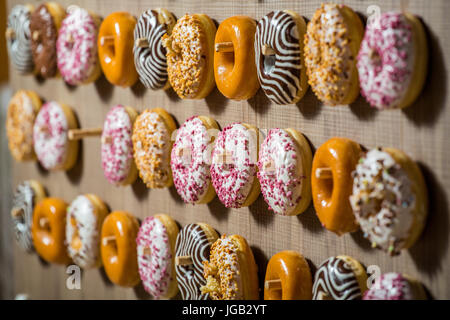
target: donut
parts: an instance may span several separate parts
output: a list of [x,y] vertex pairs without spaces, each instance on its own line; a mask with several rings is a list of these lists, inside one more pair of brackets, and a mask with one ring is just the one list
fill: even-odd
[[377,278],[370,288],[365,293],[363,299],[366,300],[427,300],[426,292],[422,284],[417,280],[407,275],[393,272],[389,273],[383,274]]
[[176,257],[175,259],[176,277],[181,295],[183,300],[205,300],[209,298],[209,294],[201,292],[200,288],[206,285],[206,281],[203,275],[203,261],[209,260],[211,246],[218,238],[217,232],[210,226],[204,223],[196,223],[184,226],[180,231],[176,240]]
[[36,118],[33,129],[33,135],[34,147],[38,160],[43,167],[48,170],[70,170],[76,163],[79,146],[78,140],[68,140],[68,130],[78,128],[77,120],[71,108],[64,104],[53,101],[44,104],[41,108]]
[[93,194],[78,195],[68,207],[66,223],[66,244],[68,253],[74,263],[84,269],[88,269],[100,267],[102,262],[100,255],[100,233],[103,222],[109,211],[107,207],[99,197]]
[[203,99],[212,91],[215,85],[214,78],[214,38],[216,31],[215,23],[205,14],[195,14],[191,15],[187,14],[178,20],[170,35],[165,34],[163,38],[163,44],[167,50],[167,68],[168,76],[171,86],[180,98],[185,99]]
[[150,110],[146,110],[139,115],[134,125],[132,138],[135,162],[139,172],[139,175],[148,188],[163,188],[172,186],[173,182],[170,164],[170,160],[172,145],[172,134],[176,129],[176,123],[170,114],[162,108],[157,108]]
[[255,95],[260,86],[257,76],[256,65],[252,62],[255,60],[254,41],[254,37],[256,30],[256,23],[252,18],[245,16],[235,16],[224,20],[219,26],[215,38],[214,69],[215,81],[218,89],[225,97],[235,100],[245,100],[249,99]]
[[6,131],[8,139],[8,144],[11,154],[15,160],[22,161],[35,160],[36,156],[33,145],[33,126],[38,112],[41,107],[42,103],[37,93],[33,91],[19,90],[16,93],[10,101],[7,112],[6,125]]
[[353,174],[353,191],[350,200],[356,218],[366,238],[371,242],[373,247],[377,247],[387,252],[391,255],[397,255],[404,249],[410,248],[420,236],[425,225],[428,210],[428,199],[426,185],[420,167],[402,151],[390,148],[375,148],[366,153],[360,160]]
[[114,185],[130,185],[137,179],[137,170],[133,156],[133,148],[132,139],[133,125],[138,115],[137,111],[132,107],[120,105],[115,105],[108,112],[105,119],[102,133],[101,148],[102,166],[104,175],[108,182]]
[[45,198],[37,203],[34,209],[32,227],[32,238],[35,249],[41,258],[50,263],[61,264],[69,264],[71,260],[67,253],[65,242],[65,232],[66,220],[67,204],[64,200],[57,198]]
[[218,134],[212,155],[211,176],[212,182],[219,199],[228,208],[235,208],[246,207],[252,204],[257,198],[260,192],[260,185],[257,176],[257,159],[259,147],[259,130],[255,127],[251,125],[243,123],[234,123],[226,127]]
[[423,88],[427,74],[428,54],[428,48],[426,34],[420,19],[409,13],[388,12],[382,14],[379,18],[369,20],[358,56],[357,64],[362,94],[372,107],[382,110],[408,107],[416,100]]
[[314,279],[313,290],[313,300],[361,300],[365,291],[367,290],[367,275],[365,269],[358,261],[351,257],[341,255],[343,256],[332,257],[323,262],[316,271]]
[[94,14],[90,13],[85,9],[74,6],[68,8],[68,14],[62,22],[61,28],[59,30],[56,46],[57,60],[57,65],[64,81],[71,85],[79,85],[93,82],[98,79],[101,74],[100,64],[98,60],[97,45],[97,38],[99,27],[101,22],[101,18]]
[[7,46],[9,57],[16,69],[22,74],[33,73],[35,69],[32,57],[30,23],[31,14],[34,10],[34,6],[30,4],[24,5],[15,5],[11,10],[8,16],[6,34]]
[[168,80],[166,49],[162,43],[162,38],[166,33],[170,35],[176,22],[175,17],[167,10],[159,8],[154,10],[148,10],[142,13],[138,20],[134,30],[134,38],[135,40],[133,49],[135,66],[140,80],[145,87],[155,90],[160,89],[167,89],[171,86]]
[[211,245],[209,261],[203,261],[204,270],[203,275],[206,281],[206,285],[199,288],[203,294],[207,294],[214,300],[258,300],[259,294],[257,267],[252,251],[245,238],[239,235],[233,235],[229,236],[224,235]]
[[307,74],[309,83],[313,91],[321,102],[331,106],[340,105],[348,105],[355,101],[359,94],[359,87],[358,72],[356,64],[356,59],[360,46],[363,37],[364,29],[362,22],[358,15],[350,8],[344,5],[340,4],[327,3],[322,5],[315,13],[307,27],[307,32],[304,40],[305,48],[305,61]]
[[16,188],[13,196],[11,214],[15,236],[17,242],[21,248],[28,252],[33,251],[34,247],[33,246],[31,230],[35,205],[46,197],[46,193],[43,186],[37,180],[28,180],[19,184]]
[[308,88],[304,57],[304,50],[303,39],[306,32],[306,23],[303,17],[292,11],[288,10],[278,11],[271,12],[263,17],[258,23],[255,36],[255,60],[258,78],[262,88],[267,97],[273,102],[280,105],[294,104],[301,100]]
[[138,269],[136,239],[139,229],[139,223],[137,219],[129,213],[124,211],[114,211],[107,216],[104,220],[101,231],[101,258],[106,273],[111,282],[122,287],[135,287],[140,281]]
[[311,180],[313,203],[318,217],[324,227],[338,235],[356,231],[358,227],[349,199],[352,192],[352,172],[355,168],[361,155],[361,148],[359,144],[349,139],[336,137],[329,140],[317,149],[313,160]]
[[178,287],[176,279],[175,264],[175,248],[176,240],[179,230],[177,223],[169,216],[165,214],[159,214],[151,217],[148,217],[143,221],[136,239],[137,245],[138,261],[139,273],[144,289],[156,299],[168,299],[174,297],[178,292]]
[[282,251],[272,256],[268,263],[265,276],[264,295],[264,300],[312,300],[312,277],[309,265],[305,258],[298,252],[290,250]]
[[280,215],[296,215],[304,212],[308,207],[311,201],[311,186],[310,182],[312,162],[312,153],[308,142],[300,132],[294,129],[270,129],[260,148],[257,174],[265,202],[269,205],[269,209]]
[[136,23],[136,19],[130,14],[126,12],[116,12],[107,16],[100,25],[98,36],[98,53],[102,71],[107,79],[111,84],[126,88],[134,85],[138,78],[138,74],[134,65],[133,54],[133,34]]
[[33,60],[37,71],[40,76],[44,78],[51,78],[58,75],[56,44],[57,41],[58,31],[66,14],[64,8],[59,4],[55,2],[48,2],[42,4],[33,11],[30,19],[31,47]]
[[210,166],[211,162],[210,159],[215,135],[219,130],[218,125],[214,119],[206,116],[193,116],[187,120],[177,131],[171,154],[171,167],[173,176],[174,184],[178,193],[185,203],[198,204],[210,203],[216,194],[211,181]]

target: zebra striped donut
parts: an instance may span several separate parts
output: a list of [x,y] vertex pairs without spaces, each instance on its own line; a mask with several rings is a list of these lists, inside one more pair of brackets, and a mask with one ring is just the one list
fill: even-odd
[[[261,19],[258,23],[255,38],[255,57],[258,77],[262,88],[269,99],[275,103],[283,105],[297,102],[304,95],[301,90],[306,91],[306,77],[303,65],[301,39],[300,29],[295,17],[289,13],[282,11],[272,11]],[[262,52],[262,47],[266,45],[273,49],[276,55],[270,55],[264,56]],[[300,16],[299,20],[304,22]]]
[[193,264],[188,266],[176,265],[176,276],[181,294],[184,300],[206,300],[209,298],[209,294],[202,294],[199,288],[206,285],[206,281],[203,275],[203,261],[209,261],[210,251],[211,245],[214,239],[211,240],[199,224],[187,224],[178,234],[176,242],[176,256],[190,256],[192,260]]
[[24,74],[33,72],[34,66],[31,49],[30,17],[32,9],[30,6],[16,5],[12,9],[8,17],[7,28],[7,46],[9,54],[9,57],[18,71]]
[[[162,44],[162,36],[168,32],[168,25],[165,23],[161,23],[158,19],[159,13],[155,10],[146,10],[140,17],[134,29],[134,39],[136,40],[133,48],[135,65],[141,82],[143,83],[145,87],[153,89],[159,89],[164,88],[168,80],[167,66],[166,49]],[[138,39],[146,39],[148,42],[148,47],[140,47],[137,42]]]

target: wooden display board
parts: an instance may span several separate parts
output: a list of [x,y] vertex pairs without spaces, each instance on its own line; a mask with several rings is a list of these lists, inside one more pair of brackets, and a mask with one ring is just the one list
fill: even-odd
[[[350,138],[369,148],[380,145],[402,149],[418,162],[423,170],[429,189],[430,207],[428,223],[423,235],[413,248],[394,258],[371,247],[360,232],[339,237],[321,227],[312,205],[303,215],[295,217],[281,217],[269,212],[262,196],[247,209],[226,209],[217,198],[211,204],[194,206],[184,204],[174,188],[159,190],[148,190],[140,180],[130,187],[119,188],[108,184],[102,173],[99,138],[87,138],[82,143],[81,154],[75,168],[69,172],[46,172],[35,163],[12,163],[12,188],[23,180],[32,178],[42,181],[51,196],[60,197],[70,203],[78,194],[94,193],[100,196],[112,210],[126,210],[141,218],[161,212],[169,214],[177,220],[181,226],[194,222],[208,222],[222,234],[239,234],[246,237],[252,248],[258,264],[261,284],[268,259],[277,252],[288,249],[299,251],[308,259],[314,270],[321,262],[331,256],[342,254],[353,256],[366,266],[375,265],[383,272],[395,271],[407,273],[421,280],[434,298],[450,299],[449,197],[450,193],[450,147],[448,139],[450,135],[449,84],[447,77],[450,66],[450,2],[446,0],[425,1],[411,0],[403,3],[408,10],[422,17],[429,35],[430,65],[426,87],[417,102],[406,110],[378,112],[371,108],[361,96],[352,106],[324,107],[311,91],[296,105],[280,106],[271,103],[261,90],[249,101],[235,102],[227,99],[216,89],[204,100],[180,100],[173,91],[150,91],[139,84],[128,90],[110,85],[103,77],[94,84],[74,88],[68,86],[60,79],[40,81],[30,76],[22,76],[11,69],[11,85],[15,91],[20,88],[35,90],[46,100],[58,100],[72,106],[76,112],[81,127],[100,127],[110,106],[119,103],[132,106],[141,111],[147,108],[162,107],[168,110],[181,125],[191,115],[211,115],[223,127],[231,122],[244,121],[263,129],[293,127],[303,132],[315,149],[331,137],[338,136]],[[81,290],[66,289],[66,267],[45,264],[36,254],[26,254],[11,240],[14,249],[13,264],[15,293],[26,293],[32,298],[55,299],[125,299],[148,298],[141,286],[129,290],[112,285],[102,270],[89,270],[82,274]],[[123,9],[137,16],[145,9],[160,7],[167,8],[179,18],[186,13],[206,13],[219,23],[229,16],[244,14],[257,19],[275,9],[289,9],[298,12],[309,20],[322,1],[317,0],[250,0],[244,1],[232,0],[131,0],[56,0],[64,5],[76,4],[104,16]],[[366,18],[369,5],[378,5],[382,12],[401,9],[401,1],[349,0],[343,2]],[[8,0],[8,10],[14,5],[25,0]],[[36,5],[41,2],[30,1]]]

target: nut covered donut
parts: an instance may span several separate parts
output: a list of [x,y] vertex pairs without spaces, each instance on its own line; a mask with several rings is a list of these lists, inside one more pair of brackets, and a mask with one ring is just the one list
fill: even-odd
[[215,23],[205,14],[195,14],[193,15],[186,15],[179,19],[174,27],[170,36],[167,33],[163,38],[163,43],[167,50],[167,59],[169,80],[172,87],[179,97],[183,99],[203,99],[211,92],[215,85],[214,78],[214,38],[216,31]]
[[8,15],[6,35],[7,45],[9,56],[14,66],[20,73],[24,74],[33,72],[35,68],[34,63],[32,58],[31,43],[30,20],[31,14],[34,10],[34,6],[30,4],[25,5],[17,5],[12,8],[10,14]]
[[417,280],[407,275],[393,272],[380,275],[372,285],[370,289],[365,292],[363,299],[366,300],[427,300],[427,295],[422,284]]
[[136,240],[139,228],[139,223],[137,219],[128,212],[120,211],[116,211],[109,214],[105,219],[102,226],[101,235],[101,256],[104,268],[107,275],[111,282],[117,285],[125,287],[135,287],[140,281],[138,270]]
[[37,72],[44,78],[49,78],[58,76],[56,44],[58,33],[58,31],[65,16],[65,11],[63,7],[57,3],[53,2],[49,2],[41,5],[32,13],[30,22],[31,42],[32,53]]
[[101,266],[100,248],[101,228],[108,211],[107,207],[99,197],[93,194],[78,195],[68,208],[67,212],[66,227],[66,242],[68,254],[77,265],[85,269],[89,269]]
[[360,225],[365,237],[371,241],[373,247],[378,247],[392,255],[398,255],[401,250],[410,248],[420,236],[425,225],[427,214],[428,205],[426,185],[420,169],[416,163],[400,150],[385,148],[377,148],[369,151],[366,155],[362,157],[354,172],[353,193],[350,198],[351,204],[357,220]]
[[304,36],[306,32],[306,23],[302,17],[296,13],[288,10],[271,12],[262,18],[258,23],[255,38],[255,58],[258,76],[262,88],[269,99],[275,103],[280,105],[293,104],[297,102],[303,97],[307,90],[308,86],[304,61],[303,42]]
[[137,111],[127,106],[117,105],[112,107],[106,116],[102,133],[102,139],[101,152],[103,173],[108,182],[115,185],[128,185],[133,183],[137,177],[137,170],[133,156],[133,148],[132,139],[133,125],[138,115]]
[[258,166],[258,176],[261,187],[261,191],[267,204],[269,205],[269,209],[280,215],[296,215],[305,211],[308,207],[311,201],[311,186],[310,182],[312,162],[312,153],[308,142],[301,133],[293,129],[271,129],[268,133],[260,148]]
[[330,3],[324,4],[318,9],[309,23],[307,29],[307,33],[305,37],[305,61],[309,83],[312,89],[318,98],[327,105],[333,106],[350,104],[355,101],[359,94],[359,86],[358,73],[356,65],[356,59],[364,33],[364,27],[359,17],[353,10],[346,6]]
[[287,250],[275,254],[268,262],[265,278],[264,293],[264,300],[311,300],[312,296],[312,277],[309,265],[305,258],[299,253],[295,251]]
[[107,79],[111,84],[123,87],[130,87],[136,83],[138,75],[134,65],[133,54],[133,34],[136,23],[136,19],[130,14],[126,12],[116,12],[107,16],[103,21],[100,26],[98,38],[98,51],[101,68]]
[[216,195],[211,181],[210,166],[210,159],[215,135],[219,130],[218,125],[214,119],[206,116],[193,116],[187,120],[177,131],[177,135],[172,149],[171,158],[171,166],[175,186],[178,193],[186,203],[196,204],[209,203]]
[[72,110],[66,105],[52,101],[44,104],[38,114],[35,121],[33,131],[34,148],[40,164],[47,170],[70,170],[76,163],[79,145],[78,141],[69,141],[68,136],[68,130],[78,128],[77,120]]
[[133,134],[132,138],[136,165],[139,171],[139,175],[148,188],[161,188],[170,187],[173,183],[172,174],[170,166],[170,160],[172,145],[172,132],[177,129],[175,122],[170,114],[162,108],[156,108],[151,110],[146,110],[139,115],[134,125]]
[[407,13],[388,12],[381,15],[379,19],[371,19],[368,24],[358,57],[358,66],[361,90],[362,94],[372,106],[378,109],[386,109],[403,108],[412,104],[420,93],[425,82],[427,72],[428,54],[427,40],[423,25],[419,19],[411,14]]
[[154,10],[148,10],[142,13],[134,29],[134,37],[135,41],[133,49],[135,66],[138,73],[140,81],[144,84],[145,87],[150,88],[154,90],[159,89],[166,89],[171,86],[168,80],[166,50],[162,43],[162,38],[166,33],[170,35],[176,22],[175,17],[167,10],[158,8]]
[[159,214],[152,217],[148,217],[143,221],[136,239],[137,246],[139,273],[144,289],[156,299],[168,299],[174,297],[178,292],[175,269],[175,248],[176,240],[179,230],[177,223],[169,216],[165,214]]
[[84,9],[74,6],[68,8],[68,14],[62,23],[56,44],[57,54],[57,62],[58,68],[63,78],[68,84],[73,85],[87,84],[96,80],[101,74],[101,68],[98,60],[97,45],[97,38],[100,22],[100,18]]
[[19,90],[10,101],[8,107],[6,123],[6,130],[8,138],[8,145],[11,153],[15,160],[20,161],[35,160],[36,156],[33,145],[33,127],[37,114],[41,107],[42,103],[38,95],[32,91]]
[[254,36],[256,29],[256,23],[252,18],[245,16],[235,16],[224,20],[219,26],[215,38],[214,69],[215,80],[217,87],[221,93],[229,99],[238,100],[247,100],[255,95],[259,87],[259,83],[257,77],[256,67],[253,62],[255,58],[254,43]]
[[311,179],[313,202],[318,217],[324,227],[329,230],[339,235],[349,232],[357,231],[358,227],[349,199],[352,192],[352,173],[356,166],[361,155],[361,149],[358,143],[351,140],[343,138],[332,138],[317,149],[313,161],[312,174]]
[[257,128],[247,124],[235,123],[224,128],[218,135],[212,156],[211,174],[213,185],[220,200],[227,208],[237,208],[249,206],[256,200],[260,192],[260,186],[257,177],[257,161],[259,145],[259,132]]

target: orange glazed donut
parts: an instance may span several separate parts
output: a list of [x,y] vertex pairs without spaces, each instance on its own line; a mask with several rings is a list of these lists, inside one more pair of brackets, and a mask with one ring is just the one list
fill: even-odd
[[257,71],[255,62],[254,41],[256,29],[256,23],[252,18],[245,16],[234,16],[223,21],[218,28],[215,39],[214,68],[214,72],[216,84],[220,92],[229,99],[238,100],[246,100],[254,96],[260,86],[257,75]]
[[115,85],[123,87],[131,87],[138,80],[138,75],[134,65],[133,47],[134,43],[133,37],[136,20],[133,16],[126,12],[115,12],[106,17],[100,26],[98,38],[98,52],[102,70],[109,82]]
[[311,180],[314,206],[318,216],[323,226],[327,229],[339,235],[349,232],[353,232],[357,230],[358,226],[350,203],[349,198],[352,193],[352,188],[353,184],[352,175],[361,155],[361,149],[358,143],[351,140],[343,138],[332,138],[317,149],[313,160]]
[[34,210],[32,226],[32,236],[35,249],[38,254],[47,262],[61,264],[68,264],[71,260],[68,255],[65,244],[65,233],[66,219],[67,203],[61,199],[55,198],[45,198],[37,204]]
[[266,272],[264,290],[264,300],[312,300],[312,275],[308,264],[305,258],[299,253],[295,251],[287,250],[275,254],[269,261]]
[[137,219],[127,212],[121,211],[116,211],[108,215],[105,219],[103,223],[101,235],[101,255],[106,274],[113,283],[124,287],[133,287],[139,283],[140,279],[138,271],[137,254],[137,249],[136,240],[139,228],[139,223]]

